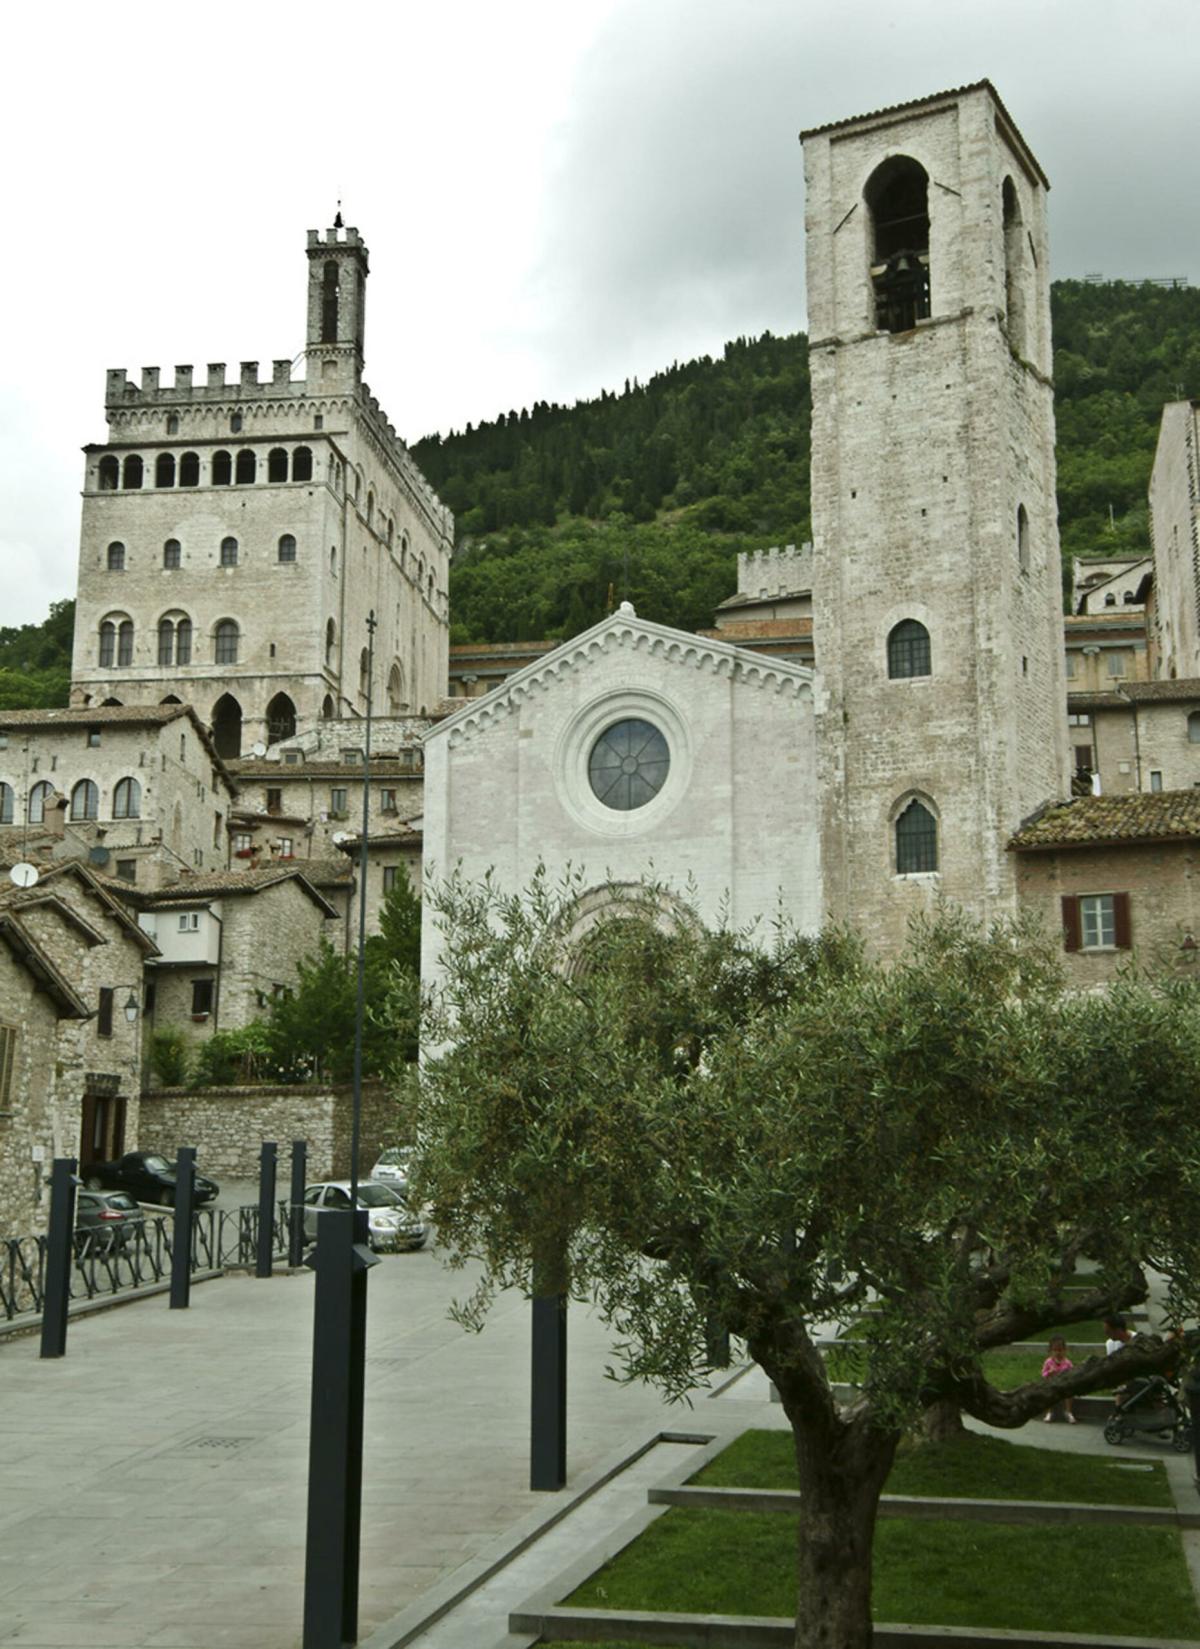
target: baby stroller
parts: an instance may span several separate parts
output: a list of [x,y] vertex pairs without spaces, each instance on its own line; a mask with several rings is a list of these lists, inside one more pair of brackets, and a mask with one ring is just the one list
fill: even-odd
[[1187,1453],[1191,1446],[1192,1430],[1190,1416],[1178,1389],[1163,1376],[1155,1375],[1131,1381],[1104,1427],[1104,1438],[1110,1445],[1116,1445],[1133,1436],[1158,1436],[1168,1440],[1177,1453]]

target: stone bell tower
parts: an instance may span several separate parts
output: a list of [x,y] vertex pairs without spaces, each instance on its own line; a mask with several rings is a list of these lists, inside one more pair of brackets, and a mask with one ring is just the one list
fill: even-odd
[[805,132],[808,305],[813,408],[814,640],[822,683],[818,732],[826,915],[853,921],[882,949],[901,946],[908,916],[942,894],[987,918],[1014,908],[1013,875],[1004,843],[1020,821],[1045,800],[1065,794],[1067,772],[1059,546],[1057,534],[1046,208],[1047,179],[989,83],[983,83]]
[[336,226],[327,230],[323,240],[317,231],[308,231],[307,255],[309,268],[306,338],[310,393],[353,391],[361,380],[364,358],[366,280],[369,273],[368,253],[357,228],[342,227],[339,214]]

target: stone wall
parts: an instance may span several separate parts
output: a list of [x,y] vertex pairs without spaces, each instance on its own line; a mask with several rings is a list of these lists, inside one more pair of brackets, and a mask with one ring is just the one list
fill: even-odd
[[[280,1161],[285,1163],[292,1140],[303,1138],[308,1141],[308,1180],[349,1176],[352,1096],[350,1084],[283,1086],[241,1086],[206,1090],[168,1089],[142,1097],[139,1148],[159,1151],[173,1159],[180,1144],[194,1145],[200,1170],[218,1180],[256,1178],[262,1142],[274,1140],[279,1146]],[[364,1083],[359,1173],[367,1174],[383,1147],[407,1136],[408,1127],[388,1089],[379,1082]]]
[[1198,471],[1198,428],[1195,404],[1176,401],[1165,406],[1149,491],[1154,559],[1155,599],[1154,607],[1158,656],[1156,674],[1163,679],[1186,678],[1200,674],[1200,475]]

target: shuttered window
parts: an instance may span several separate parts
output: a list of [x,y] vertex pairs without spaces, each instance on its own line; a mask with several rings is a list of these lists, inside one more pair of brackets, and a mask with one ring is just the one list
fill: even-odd
[[1132,948],[1130,894],[1121,893],[1063,896],[1061,906],[1065,949],[1069,952]]
[[10,1103],[17,1036],[16,1027],[0,1024],[0,1110],[6,1110]]

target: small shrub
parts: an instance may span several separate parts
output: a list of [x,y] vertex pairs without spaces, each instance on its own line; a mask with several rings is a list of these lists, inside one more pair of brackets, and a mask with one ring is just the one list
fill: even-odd
[[182,1030],[177,1027],[167,1027],[153,1032],[150,1040],[149,1059],[151,1070],[158,1082],[165,1087],[182,1086],[187,1081],[189,1059],[188,1042]]

